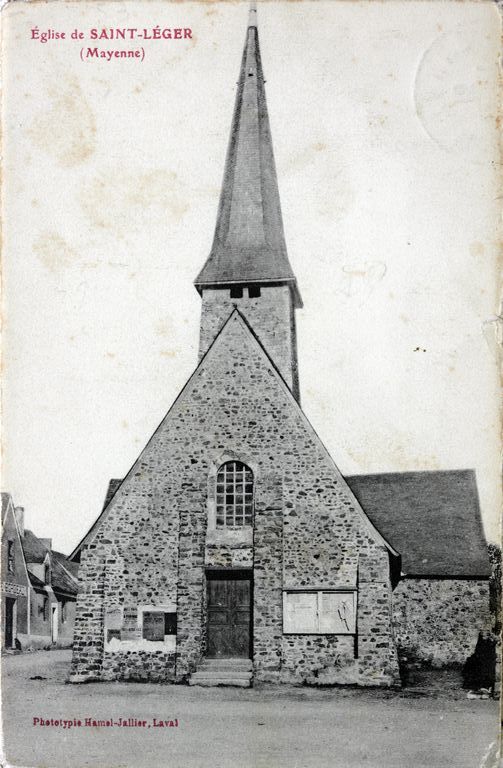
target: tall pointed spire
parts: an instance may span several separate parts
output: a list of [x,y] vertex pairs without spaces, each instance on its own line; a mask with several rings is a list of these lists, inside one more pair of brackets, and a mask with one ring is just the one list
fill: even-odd
[[251,3],[226,162],[213,244],[209,257],[194,283],[200,292],[206,287],[239,283],[253,284],[286,283],[290,285],[296,306],[302,306],[296,280],[288,259],[283,228],[278,187],[266,101],[258,37],[256,3]]

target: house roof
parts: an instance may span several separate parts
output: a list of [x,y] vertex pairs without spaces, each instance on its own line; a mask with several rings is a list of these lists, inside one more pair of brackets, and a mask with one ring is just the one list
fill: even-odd
[[22,538],[23,549],[27,563],[43,563],[48,552],[47,548],[39,538],[30,530],[26,529]]
[[[67,593],[72,595],[76,595],[78,590],[77,564],[69,562],[64,554],[55,550],[51,550],[30,530],[25,530],[25,534],[21,539],[26,562],[39,564],[43,563],[49,553],[51,566],[51,585],[54,591]],[[30,579],[34,586],[42,586],[45,584],[28,569]],[[35,583],[33,579],[40,583]]]
[[44,589],[45,587],[45,582],[38,577],[34,574],[33,574],[31,570],[28,569],[28,575],[31,583],[33,587],[35,587],[39,589]]
[[456,577],[489,576],[491,572],[485,539],[482,526],[475,473],[473,469],[461,470],[391,473],[349,476],[346,481],[366,513],[378,530],[402,556],[402,572],[407,575]]
[[205,286],[242,283],[287,282],[291,287],[297,307],[303,305],[288,257],[285,243],[278,187],[268,115],[256,20],[256,9],[251,9],[246,35],[222,186],[213,245],[209,257],[195,281],[199,293]]
[[52,587],[55,592],[63,592],[72,595],[76,595],[78,590],[78,580],[77,576],[78,564],[70,563],[65,555],[59,552],[53,550],[51,560],[51,581]]

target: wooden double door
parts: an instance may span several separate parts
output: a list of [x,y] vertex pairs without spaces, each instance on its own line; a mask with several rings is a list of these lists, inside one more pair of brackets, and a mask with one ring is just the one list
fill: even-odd
[[252,580],[250,572],[227,572],[218,571],[207,573],[207,657],[212,658],[251,658],[252,650]]

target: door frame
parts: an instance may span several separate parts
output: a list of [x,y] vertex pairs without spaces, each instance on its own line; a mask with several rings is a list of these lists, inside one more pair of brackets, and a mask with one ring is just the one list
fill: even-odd
[[58,639],[58,628],[59,630],[58,623],[59,618],[58,615],[58,603],[51,603],[50,607],[51,615],[51,642],[56,643]]
[[[5,609],[4,644],[5,648],[12,649],[16,647],[17,629],[17,599],[9,596],[5,596]],[[10,633],[10,645],[6,642]],[[8,621],[10,618],[10,626],[8,630]],[[8,603],[10,607],[9,612],[7,608]]]
[[[249,628],[249,640],[248,659],[253,660],[253,629],[254,623],[253,619],[254,597],[254,591],[253,568],[236,568],[206,567],[205,572],[206,577],[205,586],[205,618],[206,638],[208,637],[209,627],[208,594],[208,581],[215,579],[226,580],[248,580],[250,584],[250,605]],[[208,645],[206,640],[205,656],[207,656],[208,650]]]

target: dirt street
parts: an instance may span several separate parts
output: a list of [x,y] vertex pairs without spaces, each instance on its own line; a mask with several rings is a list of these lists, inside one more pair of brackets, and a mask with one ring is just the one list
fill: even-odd
[[[266,686],[248,690],[127,683],[65,684],[71,654],[66,650],[3,657],[4,751],[9,765],[50,768],[111,767],[134,766],[138,768],[426,768],[492,768],[495,764],[488,754],[498,735],[496,701],[466,699],[466,692],[449,690],[429,697],[422,691],[391,692]],[[55,720],[72,720],[72,728],[54,724]],[[53,718],[53,726],[40,724]]]

